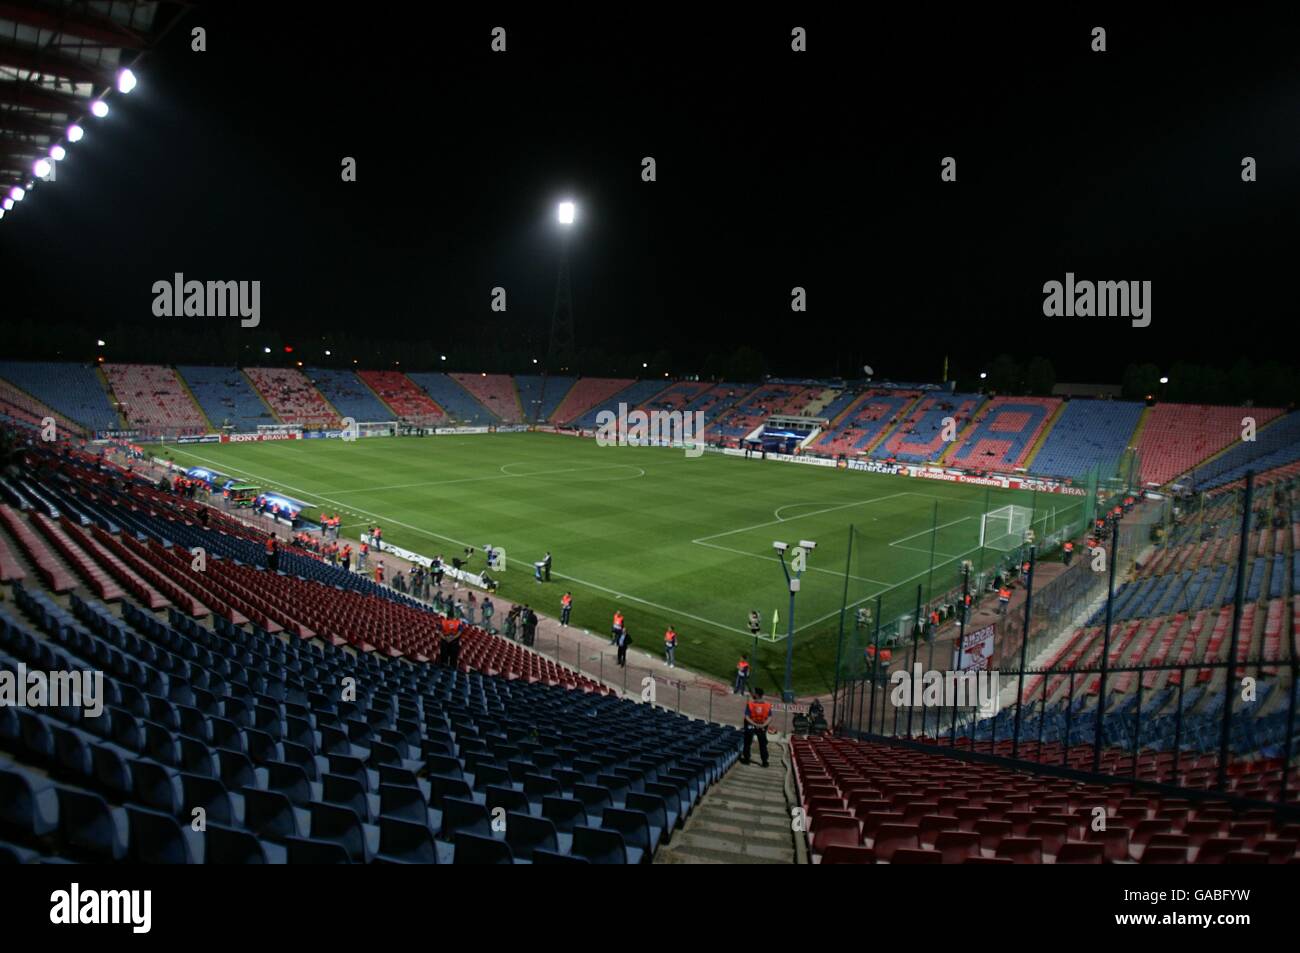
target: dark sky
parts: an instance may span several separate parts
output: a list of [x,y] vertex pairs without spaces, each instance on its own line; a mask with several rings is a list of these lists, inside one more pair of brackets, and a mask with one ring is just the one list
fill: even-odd
[[[944,353],[966,369],[1002,351],[1050,356],[1061,379],[1117,380],[1126,360],[1219,362],[1266,355],[1296,319],[1295,262],[1300,205],[1300,63],[1293,24],[1257,12],[1207,20],[1163,10],[1155,23],[1118,15],[950,14],[926,6],[909,20],[876,11],[851,18],[633,6],[591,20],[576,13],[455,15],[434,4],[330,5],[234,2],[197,5],[140,69],[141,86],[74,147],[59,176],[0,224],[0,281],[6,313],[82,321],[88,332],[123,321],[149,335],[153,282],[181,271],[191,278],[261,280],[263,323],[290,339],[335,327],[544,348],[553,304],[557,254],[554,202],[571,195],[581,204],[571,255],[578,339],[613,351],[667,347],[684,373],[703,355],[753,343],[777,373],[850,374],[866,363],[894,379],[938,379]],[[1137,330],[1122,319],[1045,319],[1041,286],[1069,271],[1084,279],[1153,281],[1151,327]],[[500,284],[510,296],[505,316],[489,311],[489,290]],[[1259,182],[1243,184],[1239,166],[1244,155],[1258,159]],[[808,27],[809,52],[790,52],[790,28]],[[790,288],[807,288],[808,314],[790,313]],[[189,51],[189,29],[207,27],[208,52]],[[340,182],[341,157],[356,156],[359,182]],[[940,158],[957,157],[957,183],[940,182]],[[509,52],[490,52],[490,29],[505,26]],[[1090,29],[1106,26],[1108,52],[1090,52]],[[658,182],[640,181],[641,157],[657,159]]]

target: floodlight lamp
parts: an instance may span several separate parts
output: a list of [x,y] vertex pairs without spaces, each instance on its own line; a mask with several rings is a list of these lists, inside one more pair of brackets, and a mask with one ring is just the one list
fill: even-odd
[[104,118],[108,115],[109,109],[107,104],[102,100],[95,100],[91,106],[91,113],[97,118]]
[[67,135],[69,142],[74,143],[78,142],[84,137],[84,130],[79,125],[73,124],[67,129]]
[[123,69],[118,73],[117,82],[117,87],[118,91],[124,94],[130,93],[137,86],[137,80],[133,72],[129,69]]
[[33,163],[33,173],[39,177],[44,178],[49,175],[51,169],[51,165],[48,159],[40,158]]
[[50,148],[50,157],[55,161],[62,161],[66,156],[66,151],[63,146],[56,144]]
[[558,207],[558,220],[561,225],[570,225],[574,223],[575,217],[575,204],[571,201],[562,201]]

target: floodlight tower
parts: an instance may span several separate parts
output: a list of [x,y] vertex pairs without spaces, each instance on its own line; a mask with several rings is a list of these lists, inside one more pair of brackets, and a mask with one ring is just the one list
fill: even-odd
[[561,359],[572,356],[575,348],[575,334],[569,274],[568,253],[569,236],[576,218],[576,207],[574,201],[566,200],[559,203],[557,213],[560,235],[560,255],[555,299],[548,352],[548,363],[553,371]]
[[[791,703],[795,699],[792,676],[793,645],[795,633],[794,619],[795,597],[801,587],[801,577],[805,569],[808,555],[817,545],[815,541],[801,540],[798,547],[793,550],[791,565],[787,565],[785,553],[789,547],[787,543],[780,541],[773,541],[773,548],[777,551],[790,595],[788,615],[788,627],[784,685],[782,696],[782,702]],[[793,576],[790,569],[794,570]]]

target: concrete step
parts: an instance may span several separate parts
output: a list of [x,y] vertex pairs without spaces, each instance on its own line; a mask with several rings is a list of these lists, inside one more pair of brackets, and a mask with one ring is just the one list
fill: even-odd
[[785,788],[787,754],[784,744],[772,743],[770,767],[735,764],[727,774],[710,789],[692,813],[683,830],[675,834],[672,844],[660,849],[654,862],[658,864],[680,863],[790,864],[795,862],[795,849]]

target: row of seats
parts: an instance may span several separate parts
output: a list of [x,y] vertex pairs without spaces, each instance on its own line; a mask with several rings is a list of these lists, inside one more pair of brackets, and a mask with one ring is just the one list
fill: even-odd
[[418,385],[404,374],[396,371],[359,371],[358,376],[392,410],[389,415],[416,425],[435,426],[445,422],[446,416],[441,406]]
[[1021,466],[1038,436],[1061,403],[1058,398],[1024,397],[995,397],[984,405],[976,417],[973,426],[959,435],[952,449],[945,458],[947,462],[976,469],[1003,469]]
[[340,424],[339,416],[312,383],[298,369],[258,367],[246,369],[247,375],[263,399],[283,423],[298,425],[308,428],[337,428]]
[[213,425],[219,428],[230,427],[240,432],[254,432],[258,427],[277,423],[270,409],[253,387],[247,376],[239,368],[187,365],[176,368]]
[[449,375],[454,380],[488,410],[497,421],[507,424],[518,424],[523,422],[523,408],[515,387],[514,379],[509,375],[479,373],[481,374],[454,373]]
[[[643,862],[673,833],[705,790],[735,759],[735,733],[637,704],[400,662],[223,626],[213,631],[174,611],[166,622],[132,606],[119,619],[98,602],[73,597],[71,614],[42,594],[14,588],[15,600],[46,636],[0,608],[0,668],[20,662],[46,670],[104,669],[104,713],[94,718],[81,708],[0,711],[0,748],[17,763],[0,764],[0,848],[26,859],[37,853],[75,859],[150,862]],[[339,690],[345,675],[358,685],[355,702]],[[206,830],[191,829],[195,808],[203,808]]]
[[917,463],[936,461],[951,440],[944,440],[945,431],[951,439],[968,425],[984,400],[982,394],[944,394],[924,397],[909,413],[906,419],[881,442],[877,445],[872,455],[877,458]]
[[212,428],[171,367],[158,365],[104,364],[103,369],[118,405],[130,428],[148,434],[177,435],[203,434]]
[[1144,405],[1132,402],[1076,399],[1066,404],[1030,465],[1031,472],[1060,477],[1078,478],[1097,466],[1100,476],[1107,477],[1115,474],[1144,409]]
[[406,375],[441,411],[444,416],[462,425],[479,426],[488,426],[499,422],[495,414],[448,374],[427,372]]
[[1267,810],[1234,811],[1227,803],[1163,797],[1126,784],[1104,785],[1038,776],[991,764],[972,763],[917,750],[838,738],[814,737],[791,741],[797,790],[805,822],[804,829],[813,863],[896,863],[900,864],[987,863],[1299,863],[1300,825],[1279,822],[1275,813]]
[[122,429],[122,424],[95,366],[69,363],[41,362],[0,361],[0,377],[55,411],[91,430],[97,431]]
[[306,372],[312,383],[338,412],[358,422],[381,422],[393,419],[394,415],[354,371],[318,368],[308,368]]
[[515,381],[524,415],[524,422],[531,424],[551,422],[558,407],[577,379],[572,377],[548,375],[515,375]]
[[836,455],[863,453],[890,428],[898,423],[900,414],[920,396],[918,392],[876,388],[865,392],[854,401],[840,419],[819,436],[811,448],[816,452]]
[[1209,457],[1242,438],[1246,427],[1245,418],[1252,418],[1257,429],[1281,414],[1278,408],[1250,408],[1161,403],[1150,410],[1137,443],[1142,481],[1149,484],[1161,485],[1194,468]]

